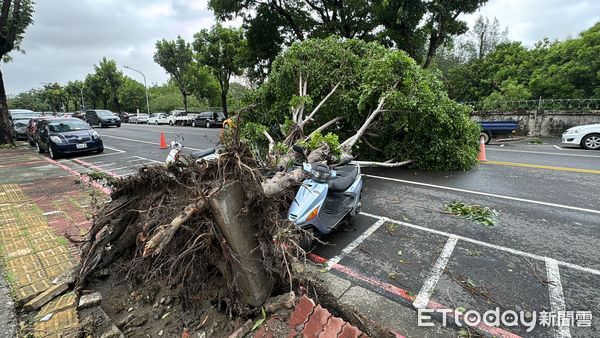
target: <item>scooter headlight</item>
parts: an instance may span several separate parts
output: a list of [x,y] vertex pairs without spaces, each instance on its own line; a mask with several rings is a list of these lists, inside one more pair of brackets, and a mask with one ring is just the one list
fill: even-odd
[[331,172],[327,172],[319,171],[313,169],[313,170],[310,171],[311,177],[317,181],[319,181],[323,182],[328,180],[331,176]]

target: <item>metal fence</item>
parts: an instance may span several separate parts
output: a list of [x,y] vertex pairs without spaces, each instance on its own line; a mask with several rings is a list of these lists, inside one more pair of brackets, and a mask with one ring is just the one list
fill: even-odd
[[472,101],[460,102],[463,104],[471,106],[476,111],[506,110],[507,111],[530,110],[572,110],[579,111],[600,110],[600,99],[539,99],[537,100],[527,100],[505,101]]

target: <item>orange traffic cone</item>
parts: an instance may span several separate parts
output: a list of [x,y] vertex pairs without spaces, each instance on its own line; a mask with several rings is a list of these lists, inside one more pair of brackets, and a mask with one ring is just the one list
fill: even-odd
[[160,138],[160,148],[162,149],[166,149],[167,147],[167,146],[164,133],[161,133]]
[[477,158],[478,160],[482,162],[486,162],[487,161],[486,156],[485,143],[484,136],[481,136],[480,139],[480,145],[479,152]]

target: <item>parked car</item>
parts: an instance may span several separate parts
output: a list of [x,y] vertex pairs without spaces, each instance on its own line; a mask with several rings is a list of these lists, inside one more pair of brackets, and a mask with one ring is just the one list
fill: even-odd
[[85,120],[85,112],[83,111],[78,111],[73,113],[72,117],[78,118],[82,120]]
[[26,132],[28,143],[29,141],[30,146],[35,146],[35,137],[38,130],[38,124],[39,126],[41,120],[45,120],[50,119],[55,117],[51,116],[38,116],[40,117],[35,117],[29,120],[29,122],[26,128]]
[[586,149],[595,150],[600,150],[600,124],[590,124],[588,125],[582,125],[573,127],[566,130],[562,135],[562,143],[565,145],[578,146],[582,147]]
[[149,124],[153,124],[157,125],[162,124],[169,124],[169,115],[166,113],[152,113],[148,119],[147,123]]
[[221,112],[201,112],[192,122],[193,127],[199,126],[203,126],[207,128],[210,128],[214,126],[223,127],[223,124],[226,119],[225,115]]
[[169,117],[168,121],[171,126],[178,124],[182,126],[194,124],[192,123],[199,114],[199,113],[190,112],[186,112],[182,110],[174,110],[169,113]]
[[148,114],[140,113],[137,114],[131,115],[129,117],[129,122],[132,123],[138,124],[141,123],[146,123],[147,125],[149,117]]
[[479,122],[481,129],[481,135],[484,139],[485,144],[487,144],[491,141],[493,137],[501,135],[512,135],[518,127],[518,122],[514,120],[507,120],[505,121],[483,121]]
[[48,152],[51,158],[55,159],[67,154],[95,151],[99,153],[104,151],[103,143],[98,133],[87,123],[76,118],[52,118],[40,120],[38,124],[38,131],[35,137],[36,146],[39,153]]
[[29,121],[33,118],[40,116],[40,114],[32,111],[26,110],[9,110],[10,116],[13,138],[17,140],[22,139],[27,139],[27,131],[26,131]]
[[117,127],[121,127],[121,122],[120,118],[109,110],[87,110],[85,116],[85,120],[88,124],[93,125],[97,125],[103,128],[113,125]]

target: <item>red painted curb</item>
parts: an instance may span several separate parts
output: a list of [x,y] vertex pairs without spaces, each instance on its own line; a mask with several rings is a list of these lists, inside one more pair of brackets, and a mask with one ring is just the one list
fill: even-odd
[[64,165],[59,162],[49,158],[45,157],[44,158],[49,162],[55,165],[64,170],[73,176],[74,176],[87,183],[92,185],[92,186],[108,195],[112,194],[112,190],[108,188],[103,186],[97,182],[90,179],[89,177],[82,175],[76,171]]
[[[353,278],[367,283],[375,287],[400,297],[413,303],[415,297],[411,296],[409,292],[403,289],[368,276],[364,275],[361,273],[338,263],[330,267],[333,269],[343,273]],[[510,338],[520,338],[520,336],[498,327],[489,326],[483,323],[481,323],[475,327],[479,330],[495,337]],[[312,261],[319,264],[327,263],[328,259],[317,255],[313,253],[309,253],[307,256]],[[427,309],[450,309],[450,307],[443,305],[432,300],[431,299],[427,305]],[[463,317],[463,314],[453,311],[448,314],[454,318],[458,316],[459,319]],[[399,333],[395,333],[398,338],[403,336]]]

